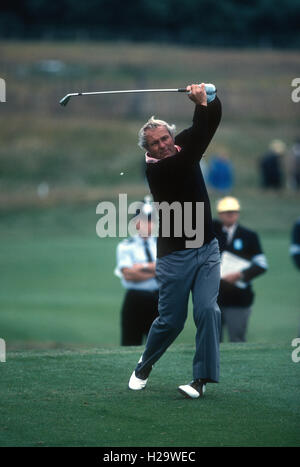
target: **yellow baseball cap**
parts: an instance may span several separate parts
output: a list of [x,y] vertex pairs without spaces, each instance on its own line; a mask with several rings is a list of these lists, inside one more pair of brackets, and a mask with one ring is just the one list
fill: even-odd
[[286,150],[286,146],[284,142],[278,139],[273,139],[275,140],[272,140],[269,146],[269,149],[273,151],[278,154],[284,154],[285,150]]
[[230,211],[240,211],[240,206],[239,202],[236,198],[228,196],[227,196],[218,201],[217,205],[217,209],[218,213],[220,213]]

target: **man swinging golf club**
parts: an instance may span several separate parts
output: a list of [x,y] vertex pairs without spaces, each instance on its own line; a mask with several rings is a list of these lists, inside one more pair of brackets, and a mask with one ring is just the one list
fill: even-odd
[[162,235],[162,212],[159,210],[160,226],[157,247],[156,277],[159,285],[159,317],[155,319],[149,332],[144,352],[130,378],[129,387],[132,391],[144,389],[153,366],[159,359],[183,329],[187,316],[189,296],[191,291],[193,300],[193,315],[196,328],[196,347],[193,362],[193,379],[191,383],[178,387],[179,391],[187,398],[197,398],[203,396],[207,382],[217,383],[219,379],[220,312],[217,302],[220,278],[220,259],[218,243],[213,232],[210,205],[199,162],[213,137],[221,118],[221,103],[217,96],[208,99],[204,83],[200,85],[194,84],[187,87],[188,97],[196,104],[194,113],[192,126],[174,137],[175,127],[152,117],[139,131],[139,145],[146,150],[146,173],[149,185],[154,201],[158,203],[180,203],[182,210],[182,218],[186,219],[187,202],[191,207],[190,218],[191,224],[195,225],[199,203],[204,205],[204,221],[200,227],[203,229],[203,242],[201,246],[189,247],[191,239],[183,230],[180,237],[176,231],[175,221],[171,223],[169,236]]

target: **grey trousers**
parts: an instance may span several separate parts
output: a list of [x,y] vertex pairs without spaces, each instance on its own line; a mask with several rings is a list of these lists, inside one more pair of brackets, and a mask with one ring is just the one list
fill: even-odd
[[220,279],[220,256],[218,243],[215,239],[199,248],[177,251],[158,259],[156,266],[156,274],[159,286],[159,303],[158,307],[159,317],[155,319],[150,329],[141,362],[138,368],[137,375],[153,365],[163,354],[183,329],[187,316],[190,291],[192,293],[194,322],[196,326],[196,348],[193,361],[193,379],[201,378],[211,382],[219,382],[219,346],[221,326],[221,314],[217,302]]
[[248,322],[251,312],[251,307],[221,307],[222,317],[222,324],[226,326],[228,331],[229,337],[230,342],[246,342],[246,334]]

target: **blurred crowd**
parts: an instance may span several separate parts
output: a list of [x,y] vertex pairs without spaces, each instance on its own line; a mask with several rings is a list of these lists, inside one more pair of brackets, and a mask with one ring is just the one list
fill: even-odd
[[292,190],[300,190],[300,139],[297,139],[289,149],[283,141],[275,139],[270,142],[268,150],[263,154],[259,161],[259,168],[261,185],[263,189],[272,189],[279,190],[285,187]]

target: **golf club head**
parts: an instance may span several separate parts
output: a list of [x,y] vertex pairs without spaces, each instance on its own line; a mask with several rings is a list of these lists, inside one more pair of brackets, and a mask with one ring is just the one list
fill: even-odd
[[60,105],[65,106],[67,105],[71,97],[69,94],[65,96],[60,100],[59,104],[60,102]]

